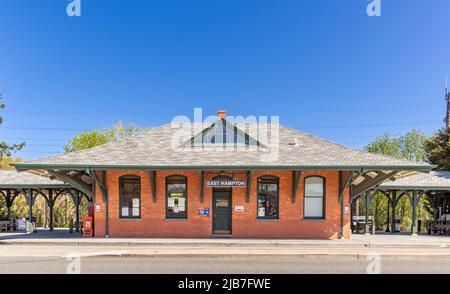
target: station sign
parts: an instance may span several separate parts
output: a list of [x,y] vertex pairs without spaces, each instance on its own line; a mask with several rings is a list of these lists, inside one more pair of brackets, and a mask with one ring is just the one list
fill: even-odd
[[219,180],[207,180],[205,184],[206,187],[240,187],[244,188],[248,185],[247,184],[245,180],[236,180],[223,179]]

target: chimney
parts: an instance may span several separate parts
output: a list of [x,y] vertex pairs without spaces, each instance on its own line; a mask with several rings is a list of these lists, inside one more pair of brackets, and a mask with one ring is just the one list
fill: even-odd
[[226,119],[226,110],[219,110],[218,113],[218,119]]

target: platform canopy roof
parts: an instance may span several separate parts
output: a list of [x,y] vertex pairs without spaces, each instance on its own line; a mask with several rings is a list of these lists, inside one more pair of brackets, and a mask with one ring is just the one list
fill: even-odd
[[379,189],[386,190],[409,190],[432,191],[450,191],[450,171],[433,171],[429,173],[421,173],[398,179],[396,181],[383,183],[379,187]]
[[37,189],[40,188],[71,188],[71,186],[61,181],[26,172],[18,172],[14,170],[0,170],[0,189],[10,189],[33,188]]

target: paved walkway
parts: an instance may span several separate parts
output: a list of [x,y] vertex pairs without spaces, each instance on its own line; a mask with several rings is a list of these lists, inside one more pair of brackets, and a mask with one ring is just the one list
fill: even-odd
[[83,257],[87,258],[98,257],[117,257],[121,258],[140,257],[163,257],[167,258],[194,257],[213,257],[228,258],[258,256],[301,257],[305,258],[328,257],[335,257],[339,256],[360,259],[375,254],[381,257],[400,258],[431,259],[445,259],[450,261],[450,248],[446,247],[434,247],[430,248],[412,247],[375,248],[361,247],[357,248],[344,246],[337,247],[309,246],[284,246],[250,245],[228,246],[220,245],[210,246],[209,244],[204,246],[186,244],[175,246],[147,244],[143,245],[124,246],[116,244],[90,246],[76,245],[48,245],[12,244],[5,246],[0,246],[0,257],[8,258],[29,257],[54,257],[58,258],[77,257]]
[[252,247],[259,246],[268,248],[271,247],[286,247],[311,248],[315,247],[324,248],[398,248],[402,247],[409,248],[450,248],[450,236],[432,235],[427,235],[411,236],[407,234],[396,234],[354,235],[348,240],[283,239],[244,239],[222,238],[198,239],[194,238],[190,239],[172,238],[84,238],[78,233],[70,234],[66,229],[58,229],[52,232],[45,230],[41,230],[36,233],[28,234],[20,232],[16,232],[0,233],[0,245],[25,245],[29,244],[40,245],[56,245],[79,246],[83,245],[100,246],[199,246],[203,247],[207,246],[212,247],[218,246],[235,247]]
[[31,234],[13,232],[9,233],[0,233],[0,257],[7,258],[32,257],[53,257],[64,258],[74,255],[88,258],[93,257],[171,257],[210,257],[233,258],[241,256],[264,256],[305,257],[305,258],[342,256],[360,259],[372,254],[394,258],[405,258],[450,259],[450,236],[432,236],[428,235],[412,236],[400,234],[392,235],[383,234],[375,235],[354,235],[348,240],[264,239],[238,239],[226,238],[195,239],[151,238],[84,238],[78,233],[71,234],[66,230],[56,230],[52,231],[41,231]]

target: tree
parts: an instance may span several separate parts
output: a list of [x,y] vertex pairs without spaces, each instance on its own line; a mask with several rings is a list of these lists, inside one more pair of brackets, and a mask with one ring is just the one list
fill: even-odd
[[[369,144],[364,148],[368,152],[391,156],[396,158],[409,160],[416,162],[423,162],[428,159],[427,152],[425,147],[429,139],[425,134],[417,130],[413,130],[403,135],[391,135],[387,133],[380,137],[376,138],[374,142]],[[387,223],[389,218],[387,214],[388,200],[382,193],[376,193],[373,198],[372,205],[369,209],[373,213],[378,230],[383,229],[383,225]],[[405,196],[398,200],[397,212],[401,217],[401,229],[406,230],[410,228],[412,220],[411,212],[412,210],[409,200]],[[417,215],[418,219],[427,219],[430,215],[431,205],[427,197],[422,197],[417,208]],[[366,208],[362,207],[364,213]]]
[[427,142],[428,138],[425,134],[415,129],[410,132],[408,132],[404,135],[392,135],[392,136],[388,133],[386,133],[382,136],[375,139],[375,141],[366,146],[365,150],[369,152],[374,153],[386,155],[394,157],[401,159],[404,159],[416,162],[423,162],[427,160],[427,154],[425,150],[425,142]]
[[72,152],[91,148],[111,142],[116,140],[123,139],[127,137],[138,133],[142,131],[142,128],[134,124],[129,124],[123,125],[120,121],[116,126],[84,132],[76,134],[74,138],[70,139],[64,147],[65,154]]
[[[143,129],[133,124],[123,125],[120,121],[118,124],[109,128],[99,129],[78,134],[67,143],[64,147],[65,152],[67,153],[90,148],[104,144],[115,140],[122,139],[141,131]],[[54,205],[54,223],[55,227],[68,227],[70,219],[74,219],[75,207],[69,195],[64,194],[59,196]],[[37,197],[32,213],[36,216],[37,226],[42,227],[49,227],[49,211],[45,199],[41,196]],[[28,215],[28,206],[25,197],[21,196],[14,201],[12,208],[12,212],[15,217],[22,217]],[[86,198],[83,197],[80,207],[81,216],[87,214],[88,204]],[[0,196],[0,218],[5,218],[7,213],[4,203],[4,198]],[[0,162],[3,166],[7,166],[14,160],[11,158],[3,158]]]
[[[17,144],[10,145],[3,141],[0,141],[0,158],[7,157],[11,156],[12,152],[14,152],[18,150],[20,150],[24,147],[25,143]],[[0,102],[0,109],[4,109],[6,105]],[[3,122],[3,119],[1,115],[0,117],[0,124],[4,123]],[[2,99],[2,95],[0,93],[0,100]]]
[[433,164],[438,165],[438,169],[443,170],[450,170],[450,128],[448,129],[442,129],[437,132],[434,136],[425,142],[425,148],[429,162]]
[[22,160],[21,158],[3,157],[4,158],[0,158],[0,170],[15,170],[15,168],[9,164],[14,163],[22,162]]

